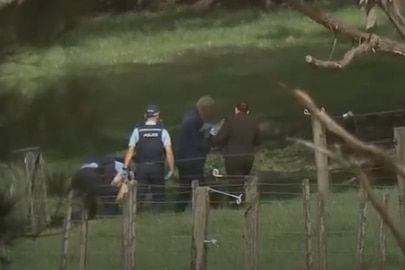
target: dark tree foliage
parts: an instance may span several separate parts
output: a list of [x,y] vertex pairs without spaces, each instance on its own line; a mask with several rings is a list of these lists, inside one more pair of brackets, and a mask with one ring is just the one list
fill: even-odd
[[19,216],[17,214],[15,209],[17,204],[17,201],[15,197],[10,197],[8,193],[5,189],[0,189],[0,241],[4,243],[11,244],[13,240],[17,239],[19,237],[23,236],[24,232],[24,220]]

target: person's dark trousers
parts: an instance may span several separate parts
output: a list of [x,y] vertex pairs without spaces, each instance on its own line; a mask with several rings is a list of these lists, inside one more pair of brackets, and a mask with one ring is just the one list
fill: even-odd
[[205,160],[193,160],[191,161],[178,161],[177,166],[179,177],[179,185],[177,191],[177,196],[175,208],[175,212],[178,213],[184,212],[188,205],[191,200],[192,193],[192,189],[191,185],[193,180],[199,180],[199,185],[201,186],[205,185],[204,168]]
[[83,202],[85,209],[88,213],[88,218],[91,219],[95,218],[97,211],[97,186],[98,176],[96,168],[84,168],[80,169],[73,175],[71,183],[72,188],[74,191],[75,195],[81,198]]
[[120,209],[119,205],[116,201],[116,198],[119,192],[119,187],[112,186],[111,183],[113,176],[110,174],[103,174],[99,175],[98,184],[98,197],[101,204],[100,211],[100,215],[110,216],[114,216],[120,214]]
[[[225,157],[225,168],[228,180],[229,189],[226,191],[234,195],[238,196],[243,193],[245,197],[244,187],[245,177],[249,175],[252,169],[254,160],[253,154],[248,156],[232,157]],[[236,204],[232,203],[232,207],[239,208]]]
[[146,198],[149,188],[152,195],[152,212],[160,212],[163,208],[165,200],[165,182],[164,178],[165,170],[163,163],[142,163],[140,164],[136,164],[136,170],[135,168],[136,175],[136,179],[138,182],[138,201],[144,202]]

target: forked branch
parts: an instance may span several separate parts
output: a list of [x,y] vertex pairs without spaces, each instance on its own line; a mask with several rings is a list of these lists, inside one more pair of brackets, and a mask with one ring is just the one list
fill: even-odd
[[[310,111],[312,116],[319,120],[327,129],[340,137],[352,148],[365,156],[381,161],[398,175],[405,176],[405,172],[404,168],[392,160],[390,156],[381,149],[373,145],[367,144],[361,141],[349,133],[342,127],[335,122],[324,110],[320,110],[308,94],[299,89],[291,89],[283,83],[279,83],[283,88],[288,90],[302,105]],[[347,160],[343,158],[341,154],[338,154],[329,150],[314,146],[312,143],[301,140],[295,140],[298,142],[308,147],[321,152],[338,161],[343,165],[353,170],[356,174],[360,183],[366,192],[373,206],[380,215],[392,233],[401,249],[401,251],[405,257],[405,239],[398,227],[393,221],[393,220],[385,210],[384,206],[374,194],[370,186],[369,181],[365,173],[361,169],[357,162],[352,159]]]
[[309,4],[304,1],[298,0],[286,0],[287,3],[300,12],[317,23],[323,26],[335,35],[341,35],[359,44],[359,47],[351,50],[346,53],[342,60],[338,61],[324,61],[318,60],[310,56],[306,56],[306,61],[310,64],[320,67],[329,68],[342,68],[348,65],[354,57],[369,52],[381,52],[399,56],[405,57],[405,44],[380,36],[368,33],[338,20],[334,19],[322,11]]
[[351,49],[346,52],[341,60],[335,61],[326,61],[317,59],[307,54],[306,59],[305,59],[307,63],[316,67],[328,68],[335,69],[341,69],[347,67],[353,60],[356,57],[366,53],[373,50],[371,45],[366,43],[361,44],[361,45]]
[[317,106],[314,102],[311,97],[302,90],[289,88],[288,86],[283,83],[279,83],[281,87],[289,91],[303,106],[309,110],[311,114],[315,117],[331,132],[339,136],[350,147],[359,153],[366,157],[369,157],[377,161],[381,161],[387,168],[405,178],[405,169],[399,164],[395,162],[391,159],[390,155],[374,145],[363,142],[348,132],[342,127],[338,124],[323,110],[319,110]]
[[390,230],[401,250],[404,257],[405,257],[405,238],[398,226],[395,223],[393,219],[385,209],[384,205],[372,190],[368,177],[360,167],[355,160],[351,159],[345,159],[342,155],[320,147],[315,146],[313,143],[300,139],[289,139],[307,147],[315,151],[318,151],[337,161],[347,168],[352,170],[355,173],[360,184],[366,193],[373,206],[379,214],[387,226]]

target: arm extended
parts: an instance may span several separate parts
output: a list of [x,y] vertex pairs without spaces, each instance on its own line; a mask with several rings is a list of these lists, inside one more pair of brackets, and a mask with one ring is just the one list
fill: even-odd
[[162,133],[162,140],[166,153],[166,160],[168,165],[171,172],[174,172],[175,169],[174,158],[173,150],[172,149],[171,138],[167,130],[165,128]]

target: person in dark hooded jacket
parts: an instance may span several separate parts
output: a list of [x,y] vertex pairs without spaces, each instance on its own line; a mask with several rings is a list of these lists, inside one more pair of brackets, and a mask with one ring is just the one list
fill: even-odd
[[181,124],[179,138],[176,151],[176,165],[178,170],[179,182],[178,191],[175,208],[175,212],[180,213],[185,211],[191,199],[192,190],[191,187],[193,180],[199,180],[199,185],[205,185],[205,174],[204,169],[207,156],[210,150],[209,144],[207,143],[205,123],[213,111],[215,106],[215,102],[213,98],[209,96],[202,96],[197,102],[195,107],[184,115]]
[[93,219],[101,209],[100,210],[101,205],[104,213],[110,215],[115,215],[119,213],[119,207],[115,200],[120,188],[111,184],[114,178],[122,171],[124,158],[112,157],[98,157],[89,160],[78,169],[72,177],[71,186],[75,193],[75,195],[80,197],[83,201],[85,209],[88,211],[88,218]]

